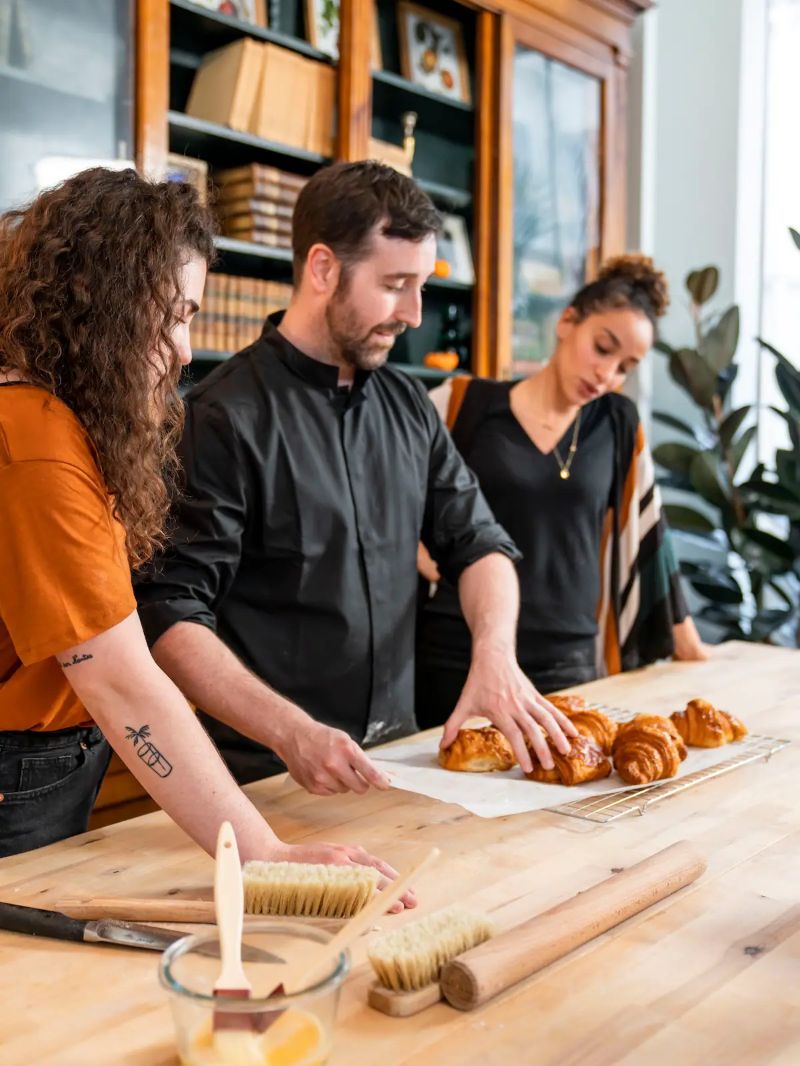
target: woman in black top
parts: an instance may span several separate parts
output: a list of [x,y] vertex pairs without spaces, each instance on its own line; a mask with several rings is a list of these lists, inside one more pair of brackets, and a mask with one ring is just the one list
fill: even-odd
[[[684,602],[649,457],[635,405],[616,391],[653,345],[656,323],[668,304],[666,279],[645,257],[628,256],[609,261],[597,280],[579,291],[559,320],[554,355],[540,372],[518,383],[460,379],[430,394],[451,427],[453,438],[476,475],[494,513],[524,554],[519,566],[521,604],[518,631],[518,660],[539,691],[550,692],[674,654],[677,659],[699,659],[707,656]],[[470,651],[469,632],[461,616],[456,590],[443,580],[421,610],[417,658],[417,719],[421,729],[442,723],[455,708],[468,674]]]

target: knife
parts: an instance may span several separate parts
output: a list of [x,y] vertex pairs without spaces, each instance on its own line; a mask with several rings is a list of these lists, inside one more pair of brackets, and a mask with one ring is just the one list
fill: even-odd
[[[113,919],[83,920],[72,918],[60,912],[0,902],[0,928],[8,931],[77,942],[101,943],[163,951],[176,941],[187,936],[186,932]],[[286,962],[283,958],[263,949],[252,946],[243,945],[243,961],[276,962]],[[219,957],[218,946],[210,945],[199,950],[200,954]]]

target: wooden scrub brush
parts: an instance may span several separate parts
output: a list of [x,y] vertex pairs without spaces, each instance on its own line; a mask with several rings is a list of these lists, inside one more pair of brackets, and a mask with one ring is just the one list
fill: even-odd
[[489,939],[494,933],[494,925],[486,918],[454,905],[434,913],[375,939],[368,949],[369,960],[378,978],[368,991],[368,1003],[374,1008],[395,1016],[404,1016],[416,1013],[441,999],[439,979],[443,966],[453,958]]
[[374,868],[361,865],[337,865],[258,861],[250,860],[243,865],[244,895],[244,909],[247,914],[256,914],[310,917],[349,918],[361,911],[376,891],[381,876]]

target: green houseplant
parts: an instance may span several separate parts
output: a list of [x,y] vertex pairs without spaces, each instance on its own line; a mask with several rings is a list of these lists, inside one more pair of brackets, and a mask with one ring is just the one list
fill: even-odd
[[[699,409],[700,421],[692,425],[663,410],[654,412],[655,419],[681,434],[681,439],[660,444],[654,451],[654,460],[666,471],[659,480],[664,485],[692,495],[690,503],[667,503],[665,510],[672,528],[685,532],[697,546],[706,549],[700,561],[683,561],[682,569],[695,592],[703,599],[697,617],[717,627],[723,639],[769,640],[798,617],[797,552],[791,540],[763,527],[779,515],[792,521],[800,517],[800,500],[782,478],[797,475],[798,412],[791,407],[786,419],[794,418],[794,466],[785,458],[779,458],[782,472],[778,477],[760,464],[746,479],[739,471],[756,431],[751,404],[730,411],[726,402],[738,371],[735,359],[739,336],[739,309],[733,305],[717,316],[706,307],[718,288],[719,271],[712,266],[691,272],[686,279],[695,334],[695,347],[675,348],[661,341],[656,347],[668,357],[670,376]],[[800,384],[791,365],[775,352],[782,381],[791,381],[792,397],[800,403]]]

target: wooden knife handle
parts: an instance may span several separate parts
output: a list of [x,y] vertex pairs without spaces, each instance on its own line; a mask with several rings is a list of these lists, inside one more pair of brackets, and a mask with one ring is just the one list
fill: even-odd
[[485,942],[446,964],[441,976],[443,998],[460,1010],[470,1010],[484,1003],[504,990],[695,880],[706,869],[706,863],[686,841],[681,841],[622,871],[531,919]]

